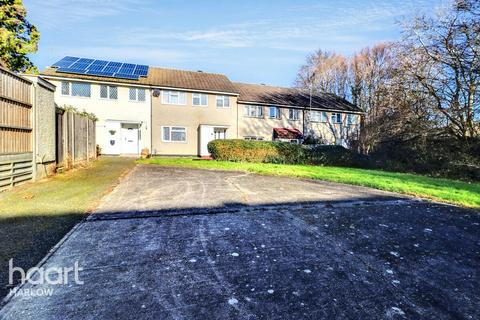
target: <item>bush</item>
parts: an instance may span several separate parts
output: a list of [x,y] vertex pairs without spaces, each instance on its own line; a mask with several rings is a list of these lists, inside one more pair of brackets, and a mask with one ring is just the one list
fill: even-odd
[[289,163],[298,163],[304,161],[304,154],[303,149],[300,145],[296,145],[288,143],[260,141],[248,141],[239,139],[237,140],[217,140],[211,141],[208,145],[208,149],[213,158],[217,160],[227,161],[244,162]]
[[369,161],[368,157],[361,155],[343,147],[344,146],[332,145],[322,145],[311,148],[309,152],[309,162],[313,164],[330,166],[359,167],[369,167]]
[[248,162],[256,162],[286,164],[308,164],[338,166],[367,166],[369,160],[341,146],[306,146],[284,142],[257,141],[235,140],[214,140],[208,144],[208,149],[214,159],[225,161]]

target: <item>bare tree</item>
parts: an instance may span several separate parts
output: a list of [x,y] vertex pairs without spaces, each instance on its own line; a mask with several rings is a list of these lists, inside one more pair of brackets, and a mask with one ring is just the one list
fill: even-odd
[[451,134],[462,140],[478,136],[479,132],[478,123],[479,119],[480,49],[480,2],[476,0],[456,0],[450,10],[433,18],[422,16],[415,18],[412,22],[408,22],[403,25],[405,37],[400,44],[404,49],[402,57],[403,71],[414,82],[418,83],[418,90],[430,97],[435,111],[432,115],[439,117],[441,125],[449,130]]
[[332,93],[344,98],[348,95],[348,66],[347,59],[343,56],[335,53],[320,50],[307,57],[306,64],[302,66],[298,74],[296,83],[298,87],[309,88],[313,86],[314,92]]

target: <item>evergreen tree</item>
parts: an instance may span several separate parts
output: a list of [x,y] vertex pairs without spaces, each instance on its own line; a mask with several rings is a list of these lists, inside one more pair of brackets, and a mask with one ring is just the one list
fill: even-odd
[[37,72],[37,69],[26,55],[37,52],[40,34],[36,27],[27,21],[26,16],[26,10],[21,0],[0,0],[0,58],[7,67],[13,71],[30,72]]

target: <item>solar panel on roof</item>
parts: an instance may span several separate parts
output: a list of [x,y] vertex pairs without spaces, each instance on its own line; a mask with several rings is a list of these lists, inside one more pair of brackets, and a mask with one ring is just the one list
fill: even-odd
[[129,63],[125,63],[101,60],[97,60],[86,58],[81,58],[69,56],[66,56],[51,67],[56,67],[58,72],[79,74],[83,74],[107,77],[112,77],[116,78],[137,80],[142,76],[147,76],[149,67],[145,65],[138,65]]
[[66,57],[65,57],[54,64],[53,63],[53,67],[68,67],[75,62],[81,58],[68,56]]
[[88,70],[85,74],[97,76],[109,77],[113,77],[114,73],[112,72],[98,71],[92,70]]
[[138,79],[138,76],[137,75],[129,74],[116,73],[114,76],[117,78],[130,79]]
[[83,69],[73,68],[64,67],[62,68],[57,69],[58,72],[66,73],[83,74],[87,71]]
[[134,73],[135,75],[142,76],[147,76],[148,72],[148,66],[142,65],[137,65],[135,70]]
[[120,67],[118,66],[112,66],[108,65],[102,70],[108,72],[117,73],[119,71]]

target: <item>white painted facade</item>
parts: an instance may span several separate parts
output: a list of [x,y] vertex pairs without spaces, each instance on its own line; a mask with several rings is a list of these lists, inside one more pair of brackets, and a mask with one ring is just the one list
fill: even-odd
[[[143,148],[147,148],[151,151],[151,93],[149,87],[126,84],[103,82],[88,81],[75,79],[63,79],[59,77],[43,76],[56,86],[55,97],[55,102],[59,107],[72,106],[80,111],[84,110],[95,115],[98,119],[96,126],[96,140],[101,149],[103,154],[110,154],[114,155],[125,154],[139,154]],[[83,97],[68,95],[62,94],[62,82],[81,82],[90,84],[90,97]],[[117,99],[100,98],[101,85],[117,86]],[[130,88],[139,88],[145,90],[145,101],[130,101]]]

